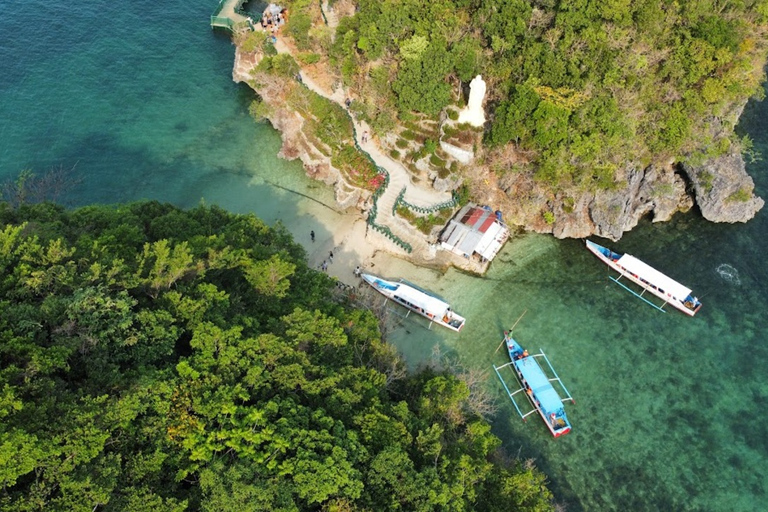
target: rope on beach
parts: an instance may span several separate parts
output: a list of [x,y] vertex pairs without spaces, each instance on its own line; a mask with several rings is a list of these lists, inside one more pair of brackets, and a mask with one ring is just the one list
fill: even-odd
[[342,212],[331,206],[323,202],[308,195],[292,189],[286,187],[278,184],[269,180],[263,180],[267,183],[274,187],[279,188],[294,194],[298,195],[315,202],[335,212],[341,214]]

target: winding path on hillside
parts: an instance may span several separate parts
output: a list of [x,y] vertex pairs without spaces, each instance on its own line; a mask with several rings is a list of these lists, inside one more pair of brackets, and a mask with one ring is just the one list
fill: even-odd
[[[405,188],[404,200],[416,206],[427,207],[451,200],[451,195],[412,183],[408,170],[403,165],[384,154],[378,144],[370,137],[363,142],[363,134],[370,134],[371,130],[368,124],[353,117],[345,104],[346,96],[341,88],[330,93],[303,72],[302,79],[303,84],[319,95],[340,105],[349,114],[354,126],[354,137],[359,147],[369,155],[376,165],[387,171],[390,178],[388,186],[377,202],[376,223],[387,227],[399,238],[411,245],[414,254],[429,258],[429,245],[423,235],[393,215],[393,208],[401,191]],[[279,36],[274,46],[279,53],[294,54]]]

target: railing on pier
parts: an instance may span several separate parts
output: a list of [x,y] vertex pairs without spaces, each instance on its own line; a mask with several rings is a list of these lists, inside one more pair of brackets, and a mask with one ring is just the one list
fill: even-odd
[[396,213],[397,207],[401,205],[406,208],[421,214],[430,214],[445,209],[454,208],[459,202],[458,197],[455,191],[452,192],[452,199],[450,200],[427,207],[422,207],[411,204],[404,200],[404,197],[407,187],[403,187],[393,207],[393,215]]
[[[249,14],[241,8],[249,0],[220,0],[219,4],[214,12],[211,16],[211,27],[228,29],[232,34],[246,29],[254,30],[249,18]],[[233,12],[244,19],[235,20],[227,16],[220,15],[228,4],[233,4]]]

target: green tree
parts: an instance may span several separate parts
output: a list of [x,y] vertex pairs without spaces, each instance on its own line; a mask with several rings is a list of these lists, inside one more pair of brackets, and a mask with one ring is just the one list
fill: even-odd
[[543,480],[536,471],[523,479],[515,466],[490,462],[499,443],[487,424],[470,412],[468,387],[453,376],[429,371],[408,376],[394,349],[382,341],[377,321],[370,312],[351,309],[332,298],[333,281],[308,267],[302,250],[280,226],[270,227],[252,216],[231,215],[217,208],[200,207],[187,211],[152,202],[110,207],[89,207],[71,212],[45,204],[1,209],[0,262],[4,269],[0,304],[0,510],[280,510],[473,510],[492,500],[488,493],[505,493],[504,504],[521,503],[521,511],[550,502]]
[[453,67],[453,61],[444,43],[432,41],[419,57],[408,58],[401,62],[397,77],[393,85],[393,89],[396,95],[398,108],[403,112],[414,110],[432,116],[437,115],[450,101],[450,87],[446,80],[446,76]]

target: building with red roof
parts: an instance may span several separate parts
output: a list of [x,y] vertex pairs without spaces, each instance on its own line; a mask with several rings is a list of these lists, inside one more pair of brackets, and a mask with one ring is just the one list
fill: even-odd
[[439,237],[440,247],[468,259],[475,259],[482,263],[491,261],[496,255],[509,237],[510,230],[502,221],[500,212],[494,212],[488,207],[479,207],[471,203],[464,206],[442,231]]

